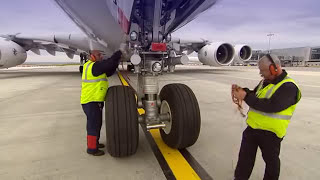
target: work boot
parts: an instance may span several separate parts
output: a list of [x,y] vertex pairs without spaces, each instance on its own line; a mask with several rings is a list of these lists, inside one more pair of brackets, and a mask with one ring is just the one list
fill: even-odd
[[88,151],[86,152],[89,154],[95,156],[101,156],[105,154],[104,151],[100,150],[97,150],[97,151],[93,153]]
[[100,144],[99,142],[98,147],[99,148],[104,148],[106,146],[104,144]]

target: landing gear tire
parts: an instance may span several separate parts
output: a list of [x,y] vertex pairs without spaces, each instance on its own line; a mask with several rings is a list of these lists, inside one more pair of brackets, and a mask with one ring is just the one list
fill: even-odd
[[124,86],[113,86],[108,89],[106,100],[105,115],[105,120],[107,145],[107,149],[110,155],[114,157],[124,157],[132,155],[136,153],[138,145],[139,138],[138,119],[137,106],[135,98],[134,92],[131,88]]
[[164,112],[171,111],[167,113],[171,114],[170,121],[166,123],[168,128],[161,129],[160,133],[163,140],[167,145],[173,148],[182,149],[193,145],[197,140],[199,136],[200,130],[201,120],[199,106],[196,98],[194,94],[191,89],[187,86],[183,84],[168,84],[162,88],[160,93],[160,97],[162,104],[160,111]]

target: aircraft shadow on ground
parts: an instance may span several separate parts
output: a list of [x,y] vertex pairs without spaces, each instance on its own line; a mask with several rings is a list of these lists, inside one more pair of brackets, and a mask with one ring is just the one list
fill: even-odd
[[9,79],[27,77],[36,77],[53,76],[64,76],[73,77],[77,77],[81,78],[81,74],[79,72],[75,71],[65,71],[61,72],[57,71],[45,71],[47,72],[41,71],[37,72],[21,71],[0,71],[0,79]]
[[[81,79],[81,74],[77,71],[35,71],[30,72],[30,70],[23,70],[15,71],[17,70],[13,70],[11,71],[0,71],[0,79],[10,79],[28,77],[32,77],[57,76],[80,77]],[[195,74],[227,74],[230,72],[236,72],[241,70],[231,69],[176,69],[174,73],[169,73],[172,74],[182,75]],[[163,74],[164,76],[168,73],[164,72]]]
[[228,74],[228,72],[236,72],[240,70],[230,69],[178,69],[176,70],[175,70],[174,74],[180,74],[178,75],[185,74]]

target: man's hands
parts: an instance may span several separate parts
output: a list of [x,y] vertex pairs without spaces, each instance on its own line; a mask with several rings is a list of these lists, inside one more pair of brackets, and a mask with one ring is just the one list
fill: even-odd
[[121,58],[125,60],[131,59],[130,58],[130,53],[128,47],[129,46],[125,43],[121,43],[120,46],[119,50],[123,53],[122,54]]
[[121,43],[120,46],[119,50],[120,50],[123,54],[127,52],[127,44],[125,43]]
[[122,56],[122,52],[119,50],[115,52],[111,57],[111,59],[114,59],[119,60]]
[[233,102],[238,105],[238,109],[243,117],[245,117],[245,115],[242,110],[243,110],[242,106],[242,102],[244,99],[246,95],[247,94],[245,90],[244,90],[239,86],[235,84],[232,84],[231,94]]
[[244,100],[245,97],[247,93],[246,92],[246,91],[239,86],[235,84],[232,85],[232,90],[231,92],[233,97],[234,97],[239,100]]

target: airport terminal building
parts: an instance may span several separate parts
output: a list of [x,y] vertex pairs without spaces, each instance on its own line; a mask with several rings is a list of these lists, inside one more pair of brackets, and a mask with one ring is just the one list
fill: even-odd
[[[320,66],[320,46],[316,46],[318,47],[299,47],[293,48],[275,49],[271,49],[271,53],[278,55],[278,56],[281,61],[283,66]],[[261,57],[269,51],[256,50],[252,50],[252,56],[249,62],[247,63],[251,64],[258,60]]]

